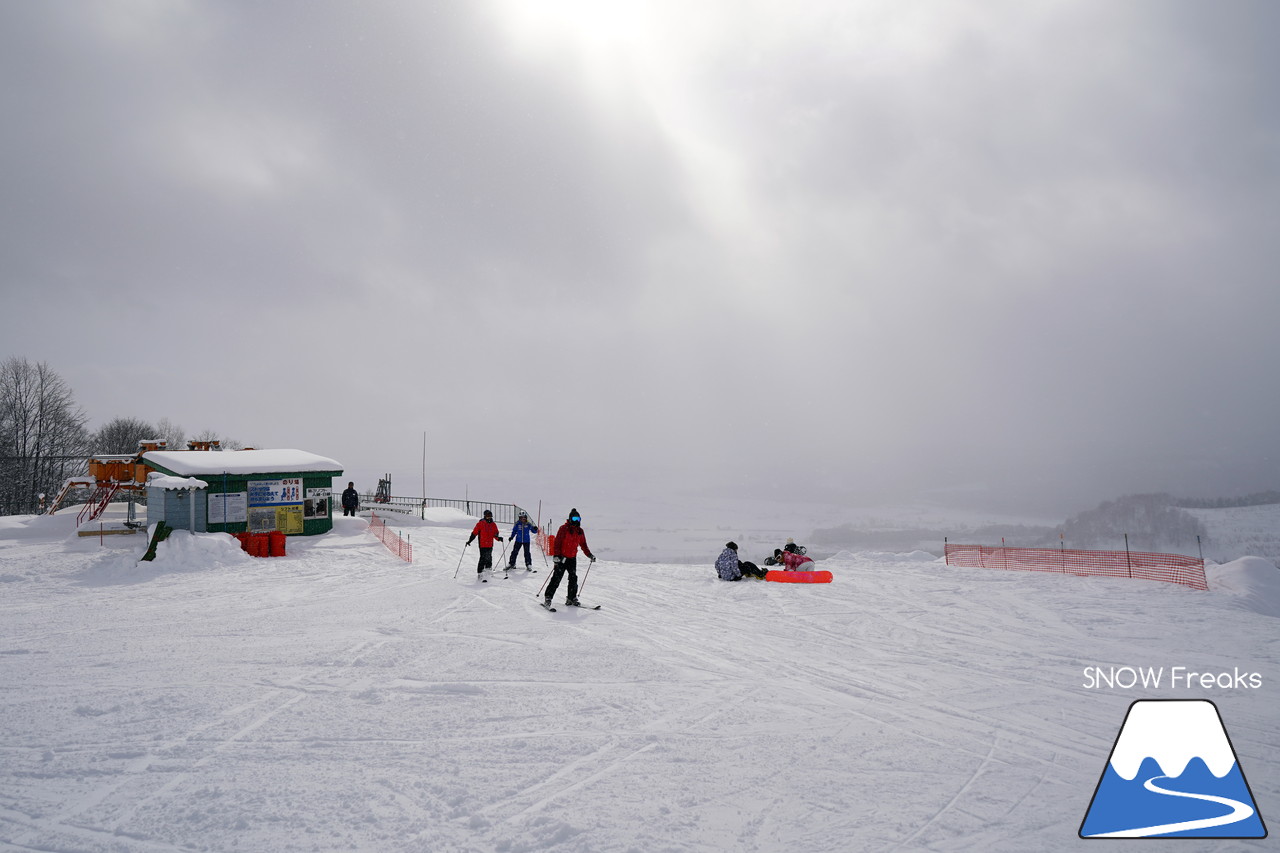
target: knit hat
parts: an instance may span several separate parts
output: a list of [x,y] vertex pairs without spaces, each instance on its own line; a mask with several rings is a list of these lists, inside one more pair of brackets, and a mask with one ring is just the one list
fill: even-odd
[[726,544],[727,548],[732,550],[736,552],[738,549],[738,545],[734,542],[731,541]]
[[569,518],[570,521],[580,521],[581,519],[580,514],[576,508],[570,509]]

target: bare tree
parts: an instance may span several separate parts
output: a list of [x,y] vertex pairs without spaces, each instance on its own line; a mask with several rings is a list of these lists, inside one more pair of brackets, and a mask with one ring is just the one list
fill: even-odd
[[93,435],[91,444],[94,453],[107,454],[132,454],[138,450],[139,442],[143,440],[157,438],[159,434],[157,428],[149,423],[135,418],[118,418],[107,423]]
[[172,450],[180,450],[185,449],[185,432],[182,426],[171,421],[167,418],[161,418],[156,425],[156,433],[153,437],[165,440],[167,449]]
[[60,376],[45,363],[33,364],[24,358],[11,357],[0,365],[0,443],[0,512],[11,513],[33,512],[38,508],[40,494],[54,494],[68,475],[83,471],[88,442],[85,413],[74,403],[72,392]]
[[215,441],[219,442],[221,449],[226,450],[236,450],[240,449],[244,446],[242,442],[236,439],[222,436],[218,431],[210,429],[205,429],[193,436],[191,440],[200,442]]

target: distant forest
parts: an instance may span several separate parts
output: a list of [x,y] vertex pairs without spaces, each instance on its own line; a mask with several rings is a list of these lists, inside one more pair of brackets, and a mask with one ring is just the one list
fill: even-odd
[[1276,504],[1280,504],[1280,491],[1267,491],[1236,498],[1214,498],[1210,499],[1180,498],[1169,498],[1171,505],[1183,508],[1212,509],[1221,508],[1233,508]]
[[1116,549],[1124,546],[1126,535],[1131,548],[1143,551],[1197,553],[1198,548],[1208,542],[1208,534],[1203,524],[1166,494],[1127,495],[1066,519],[1062,529],[1063,538],[1072,547]]
[[[90,454],[134,454],[142,439],[165,439],[170,448],[183,448],[185,440],[184,428],[164,418],[154,423],[131,417],[116,417],[94,432],[88,429],[89,418],[76,402],[71,388],[48,364],[14,356],[0,362],[0,515],[28,514],[42,511],[47,499],[52,499],[67,478],[84,474]],[[236,449],[243,445],[210,429],[197,434],[194,440],[219,440],[224,449]]]

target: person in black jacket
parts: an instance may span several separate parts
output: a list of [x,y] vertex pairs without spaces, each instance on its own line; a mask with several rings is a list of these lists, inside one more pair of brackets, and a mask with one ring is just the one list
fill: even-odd
[[359,496],[354,487],[354,483],[350,480],[348,486],[343,492],[341,500],[344,512],[343,513],[344,517],[349,516],[355,516],[359,505]]

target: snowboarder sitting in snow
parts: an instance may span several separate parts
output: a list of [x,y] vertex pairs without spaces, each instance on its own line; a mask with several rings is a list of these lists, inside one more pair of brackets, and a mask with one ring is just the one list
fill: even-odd
[[580,525],[581,518],[576,508],[571,510],[568,520],[558,529],[554,539],[553,554],[555,567],[545,592],[545,604],[549,608],[563,575],[567,572],[569,576],[566,601],[566,606],[580,606],[577,598],[578,588],[578,581],[576,573],[577,555],[579,546],[593,564],[595,559],[586,542],[585,534]]
[[485,510],[482,518],[475,526],[467,542],[468,547],[478,536],[480,545],[477,572],[478,578],[487,569],[493,569],[492,554],[494,540],[503,541],[498,528],[492,517],[492,511]]
[[785,551],[781,549],[775,549],[774,556],[775,564],[780,564],[784,566],[784,571],[794,571],[801,570],[808,571],[814,568],[812,565],[802,568],[806,564],[813,564],[813,560],[804,554],[797,551]]
[[719,579],[727,581],[739,581],[742,577],[737,554],[737,544],[729,541],[715,562],[715,566]]
[[531,572],[532,562],[530,548],[531,535],[539,532],[539,527],[530,523],[527,512],[522,510],[519,514],[517,522],[513,527],[510,536],[513,546],[508,565],[508,569],[515,569],[517,556],[523,546],[525,556],[526,570]]
[[804,546],[796,544],[793,538],[788,538],[787,541],[782,550],[789,553],[795,553],[801,555],[807,554],[807,548]]
[[767,557],[764,564],[770,566],[783,564],[782,553],[788,553],[802,555],[806,555],[807,551],[806,546],[797,545],[792,538],[788,538],[786,543],[783,549],[775,549],[774,556]]
[[765,572],[754,564],[749,562],[742,562],[738,560],[738,545],[733,542],[728,542],[720,555],[715,562],[715,567],[720,580],[733,581],[741,580],[745,576],[749,576],[761,578],[765,577]]

